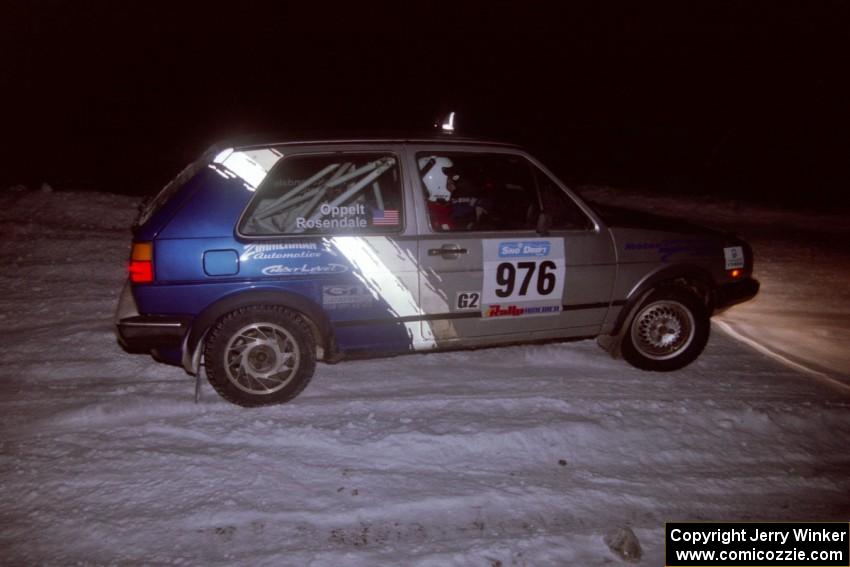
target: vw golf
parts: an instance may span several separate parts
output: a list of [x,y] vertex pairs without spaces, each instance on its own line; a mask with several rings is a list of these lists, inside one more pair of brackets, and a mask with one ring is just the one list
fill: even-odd
[[134,228],[128,280],[120,297],[116,318],[118,339],[127,351],[150,353],[159,361],[180,365],[192,376],[204,370],[210,383],[223,398],[245,407],[287,402],[302,392],[314,373],[316,361],[337,362],[349,357],[595,337],[609,353],[647,371],[674,371],[693,361],[707,345],[710,315],[757,294],[751,248],[737,237],[684,223],[591,206],[552,175],[538,160],[514,145],[448,135],[268,141],[210,149],[142,207]]

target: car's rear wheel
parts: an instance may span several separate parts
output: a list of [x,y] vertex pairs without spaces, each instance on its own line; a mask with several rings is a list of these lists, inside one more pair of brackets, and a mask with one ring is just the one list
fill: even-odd
[[672,371],[683,367],[695,360],[703,350],[707,342],[710,329],[709,317],[705,306],[691,293],[686,290],[674,288],[662,288],[651,293],[636,311],[623,338],[622,349],[623,357],[631,364],[641,369],[655,371]]
[[225,315],[213,327],[206,342],[204,353],[204,363],[209,382],[224,399],[239,405],[249,407],[285,403],[299,394],[309,382],[315,369],[315,343],[306,322],[300,314],[279,306],[260,305],[241,308]]

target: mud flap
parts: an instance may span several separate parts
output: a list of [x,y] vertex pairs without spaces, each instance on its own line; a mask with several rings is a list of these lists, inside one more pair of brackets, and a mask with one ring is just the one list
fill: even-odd
[[618,359],[622,357],[621,349],[622,341],[626,333],[629,329],[632,321],[638,310],[646,299],[656,288],[651,288],[643,293],[634,303],[630,302],[631,306],[623,323],[617,333],[613,335],[599,335],[597,338],[597,344],[613,358]]

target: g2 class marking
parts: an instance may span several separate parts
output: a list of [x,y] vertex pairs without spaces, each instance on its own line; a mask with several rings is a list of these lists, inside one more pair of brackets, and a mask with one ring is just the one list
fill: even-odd
[[474,291],[469,292],[458,292],[456,296],[455,306],[457,310],[478,310],[480,307],[480,292]]

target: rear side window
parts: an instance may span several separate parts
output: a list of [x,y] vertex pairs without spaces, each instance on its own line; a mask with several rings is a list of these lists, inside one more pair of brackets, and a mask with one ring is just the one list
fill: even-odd
[[403,225],[401,187],[398,160],[394,155],[383,153],[333,153],[335,154],[293,156],[282,160],[269,175],[244,213],[238,232],[246,236],[262,236],[296,234],[363,234],[397,232]]

